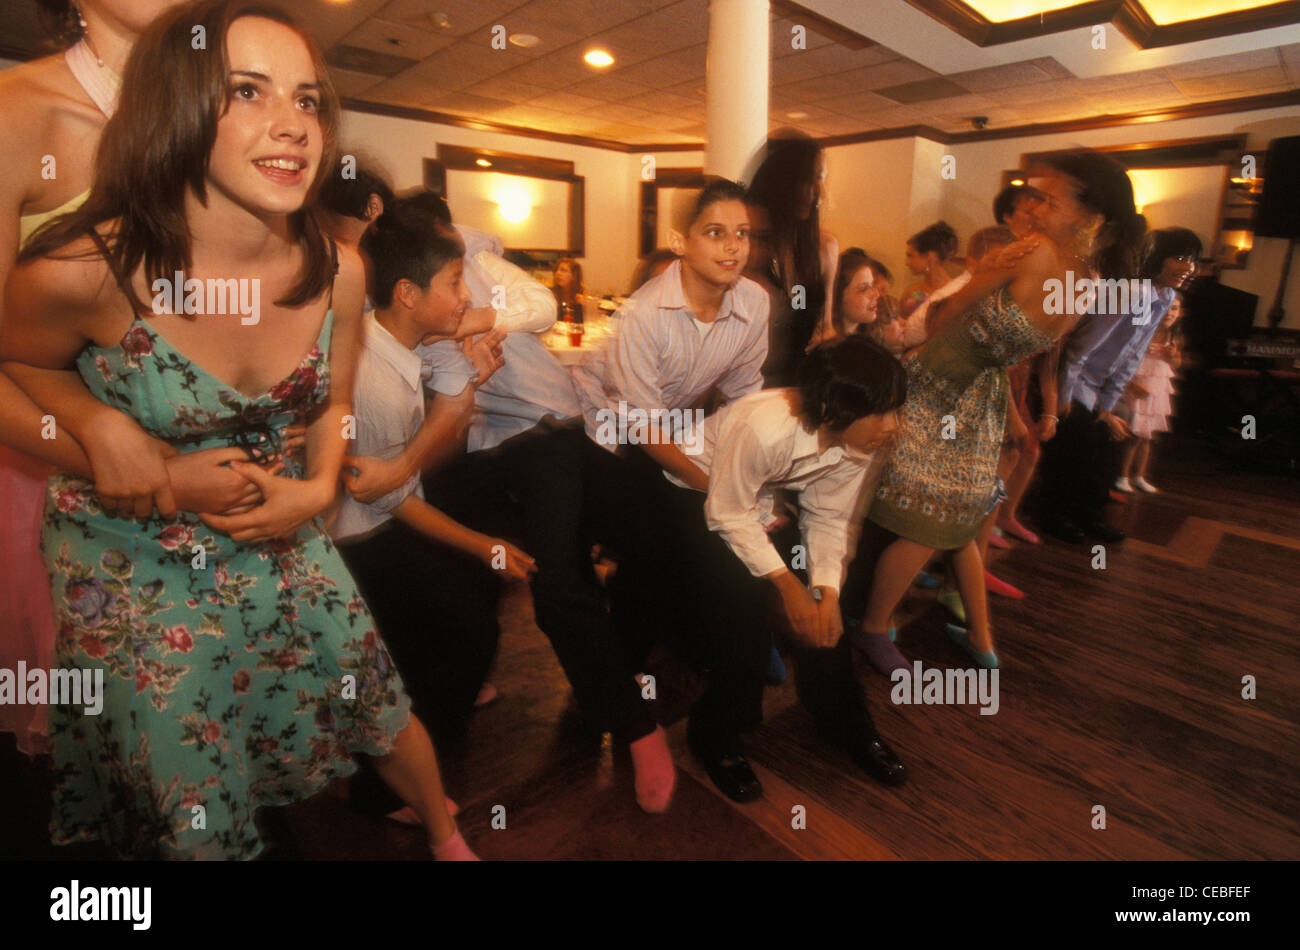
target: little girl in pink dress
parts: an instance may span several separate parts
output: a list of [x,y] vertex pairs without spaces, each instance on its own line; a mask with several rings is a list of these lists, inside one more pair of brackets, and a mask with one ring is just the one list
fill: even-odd
[[1115,484],[1118,490],[1128,492],[1134,488],[1146,493],[1157,493],[1158,489],[1146,479],[1151,443],[1157,433],[1169,431],[1168,419],[1172,413],[1173,380],[1180,361],[1180,349],[1174,335],[1174,326],[1183,313],[1181,299],[1176,297],[1162,321],[1125,396],[1132,412],[1130,427],[1133,437],[1126,451],[1122,473]]

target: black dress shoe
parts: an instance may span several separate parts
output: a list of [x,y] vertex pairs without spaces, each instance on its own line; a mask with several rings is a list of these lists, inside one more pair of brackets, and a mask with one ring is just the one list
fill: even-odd
[[1084,531],[1067,519],[1048,519],[1044,521],[1042,526],[1044,531],[1054,537],[1067,543],[1076,544],[1082,543],[1086,537]]
[[1098,520],[1085,525],[1084,530],[1087,535],[1108,543],[1117,543],[1127,539],[1127,534],[1122,530],[1114,527],[1102,521]]
[[853,759],[860,767],[874,778],[887,785],[896,786],[903,784],[907,777],[907,769],[892,751],[877,734],[856,743],[851,751]]
[[688,744],[692,752],[705,768],[712,781],[728,798],[740,803],[752,802],[761,798],[763,793],[761,784],[745,757],[738,739],[719,749],[711,749],[691,740],[691,736],[688,729]]

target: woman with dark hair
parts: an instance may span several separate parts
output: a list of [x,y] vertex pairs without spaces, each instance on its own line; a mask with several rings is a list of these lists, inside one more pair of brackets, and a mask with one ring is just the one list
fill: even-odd
[[981,524],[1004,496],[996,472],[1007,411],[1008,392],[1007,367],[1050,346],[1073,327],[1079,315],[1059,312],[1046,288],[1095,270],[1105,277],[1127,277],[1135,271],[1135,254],[1145,224],[1134,208],[1132,186],[1122,165],[1098,153],[1086,151],[1051,157],[1035,173],[1033,184],[1044,200],[1034,211],[1043,237],[1013,268],[980,272],[932,316],[928,342],[903,362],[908,373],[908,400],[902,414],[903,435],[878,486],[868,519],[891,539],[876,563],[862,624],[862,643],[881,672],[910,667],[888,638],[893,609],[934,551],[950,551],[970,629],[948,625],[949,635],[982,666],[998,666],[987,608],[983,566],[975,540]]
[[[448,816],[434,755],[359,593],[318,519],[336,496],[361,326],[362,276],[358,258],[327,240],[310,200],[336,159],[335,132],[341,109],[317,48],[292,19],[274,7],[235,0],[203,0],[162,17],[139,38],[124,72],[120,110],[104,129],[90,195],[79,210],[53,221],[27,244],[9,281],[0,354],[21,385],[79,439],[115,406],[176,446],[239,446],[264,465],[280,458],[283,429],[297,412],[311,415],[305,467],[288,458],[284,479],[247,460],[228,464],[260,489],[264,502],[243,514],[160,517],[115,506],[82,477],[52,476],[43,539],[60,624],[54,666],[93,675],[102,707],[88,720],[72,703],[51,706],[51,740],[55,761],[52,831],[56,843],[101,839],[122,854],[137,856],[252,858],[263,848],[254,820],[256,808],[301,800],[355,767],[352,754],[365,754],[422,819],[438,857],[473,857]],[[75,367],[101,409],[87,417],[47,381]],[[184,282],[184,307],[174,306],[176,272],[204,275]],[[229,306],[230,283],[238,285],[239,308]],[[191,46],[200,27],[207,47]]]
[[[92,159],[103,127],[116,105],[121,71],[136,37],[154,17],[181,0],[49,0],[37,0],[41,18],[64,51],[0,71],[0,128],[5,129],[5,148],[0,153],[0,288],[22,245],[43,223],[80,205],[88,192],[92,175]],[[139,482],[137,464],[149,466],[148,476],[158,482],[171,477],[183,497],[192,484],[209,503],[223,508],[239,492],[256,501],[254,485],[217,464],[230,454],[195,453],[164,463],[155,451],[141,464],[140,445],[159,445],[123,414],[90,445],[81,446],[59,425],[50,439],[43,412],[5,374],[0,376],[0,669],[16,669],[20,660],[30,668],[50,668],[55,631],[48,581],[39,548],[41,510],[51,464],[91,474],[89,454],[99,465],[104,493],[118,493],[122,476]],[[43,704],[0,704],[0,731],[14,732],[19,750],[29,754],[45,751],[47,707]],[[198,463],[204,480],[195,484],[190,474]]]
[[797,365],[805,352],[819,340],[833,335],[831,293],[840,248],[834,235],[820,227],[819,209],[823,198],[826,173],[825,157],[819,145],[804,133],[782,129],[768,143],[768,153],[749,186],[747,202],[762,209],[764,225],[754,239],[766,247],[771,259],[761,263],[783,298],[779,307],[774,305],[770,325],[769,358],[763,369],[766,386],[791,385]]
[[900,295],[901,316],[907,317],[933,294],[948,284],[954,277],[945,268],[945,264],[957,253],[959,242],[955,232],[946,222],[940,221],[928,226],[910,237],[906,244],[906,262],[909,270],[921,278],[904,289]]

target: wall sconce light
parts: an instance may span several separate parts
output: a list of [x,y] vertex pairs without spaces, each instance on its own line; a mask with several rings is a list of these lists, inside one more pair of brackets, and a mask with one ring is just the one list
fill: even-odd
[[531,205],[527,199],[520,195],[511,195],[500,198],[498,202],[498,211],[505,220],[515,224],[527,219],[531,211]]

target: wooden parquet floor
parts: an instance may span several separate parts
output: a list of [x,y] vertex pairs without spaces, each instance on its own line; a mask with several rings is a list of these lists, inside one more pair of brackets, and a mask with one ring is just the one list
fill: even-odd
[[[493,680],[502,695],[477,713],[464,747],[440,750],[449,791],[462,807],[461,828],[484,859],[686,860],[887,859],[1299,859],[1300,847],[1300,481],[1241,472],[1192,443],[1173,440],[1160,447],[1154,480],[1164,492],[1112,507],[1111,518],[1131,539],[1107,549],[1105,570],[1094,570],[1090,546],[1019,544],[998,559],[993,572],[1028,592],[1025,601],[992,598],[1001,669],[999,712],[983,717],[976,706],[892,705],[888,680],[878,677],[868,685],[879,730],[911,770],[908,784],[895,790],[878,785],[818,739],[790,684],[766,692],[766,723],[746,743],[767,795],[759,804],[735,805],[721,796],[685,750],[683,716],[692,678],[669,658],[659,668],[661,709],[680,768],[678,795],[666,816],[645,816],[634,804],[630,761],[580,730],[567,684],[532,616],[526,589],[511,589],[504,604],[502,646]],[[420,832],[355,815],[339,787],[267,818],[280,856],[313,859],[426,859]],[[9,847],[32,858],[71,855],[44,845],[41,795],[46,773],[19,763],[8,741],[0,744],[0,763]],[[908,657],[939,668],[969,665],[942,632],[946,615],[929,594],[913,589],[899,646]],[[494,806],[504,806],[505,829],[492,828]],[[1258,698],[1242,698],[1246,676],[1254,677]],[[795,806],[802,806],[806,828],[791,827]],[[1106,828],[1093,828],[1096,806],[1105,808]]]

